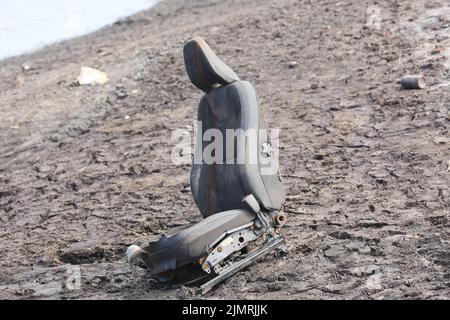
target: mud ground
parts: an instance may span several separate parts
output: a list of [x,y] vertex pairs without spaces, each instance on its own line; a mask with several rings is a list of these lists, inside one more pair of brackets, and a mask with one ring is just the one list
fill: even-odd
[[[51,46],[35,53],[0,61],[0,298],[26,299],[181,299],[185,298],[282,299],[449,299],[450,124],[450,8],[446,0],[350,1],[233,0],[188,1],[165,0],[152,9],[123,20],[96,33]],[[201,220],[188,187],[190,166],[171,163],[171,131],[192,126],[200,93],[188,80],[183,66],[182,44],[195,35],[203,36],[213,48],[242,78],[254,82],[271,127],[281,129],[281,168],[288,195],[285,209],[290,219],[283,232],[295,249],[283,260],[269,256],[220,285],[203,298],[187,287],[161,287],[140,267],[129,268],[123,256],[127,245],[147,240],[178,226]],[[106,72],[111,80],[102,86],[77,86],[75,80],[83,64]],[[396,84],[397,78],[410,73],[424,74],[429,85],[425,90],[403,91]]]

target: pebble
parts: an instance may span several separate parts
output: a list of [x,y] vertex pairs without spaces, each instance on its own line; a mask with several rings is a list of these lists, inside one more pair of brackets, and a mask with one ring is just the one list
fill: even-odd
[[24,71],[28,71],[32,69],[32,66],[29,64],[22,64],[22,66],[21,66]]
[[292,61],[288,63],[288,67],[291,69],[296,67],[298,64],[298,62],[296,61]]

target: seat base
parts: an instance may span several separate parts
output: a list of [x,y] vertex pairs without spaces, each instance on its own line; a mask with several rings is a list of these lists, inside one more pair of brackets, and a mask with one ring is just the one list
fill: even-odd
[[189,264],[194,263],[207,256],[214,242],[221,239],[227,232],[239,227],[251,224],[256,217],[254,213],[246,210],[230,210],[215,214],[206,218],[198,223],[168,237],[163,236],[157,241],[151,242],[137,253],[148,268],[152,275],[168,276],[170,272]]
[[280,236],[276,236],[274,237],[269,237],[266,242],[260,248],[256,249],[242,257],[238,261],[229,263],[219,268],[215,268],[215,274],[216,276],[207,282],[200,286],[199,293],[204,294],[211,290],[214,286],[230,277],[244,268],[256,261],[257,259],[262,257],[274,250],[278,250],[278,251],[283,253],[287,253],[287,249],[284,237]]
[[190,285],[201,285],[200,293],[205,293],[218,283],[222,281],[274,250],[287,253],[288,249],[284,239],[276,229],[280,227],[285,223],[280,223],[280,217],[285,217],[282,212],[261,212],[258,207],[252,208],[257,214],[244,210],[233,210],[221,212],[206,218],[195,225],[186,228],[168,237],[163,236],[157,241],[151,242],[144,249],[132,244],[127,251],[127,257],[131,261],[138,256],[147,267],[154,278],[163,283]]

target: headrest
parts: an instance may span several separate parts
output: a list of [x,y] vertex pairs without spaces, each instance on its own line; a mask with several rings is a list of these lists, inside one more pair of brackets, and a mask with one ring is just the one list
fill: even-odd
[[204,40],[200,37],[196,37],[184,44],[184,60],[188,75],[193,84],[204,92],[208,92],[218,85],[226,85],[239,80],[239,78],[230,67],[220,60]]

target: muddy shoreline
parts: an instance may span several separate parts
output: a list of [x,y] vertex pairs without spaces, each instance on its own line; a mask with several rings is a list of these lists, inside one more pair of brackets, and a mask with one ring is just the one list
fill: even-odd
[[[264,0],[196,1],[166,0],[147,10],[92,34],[57,44],[31,54],[0,61],[0,265],[0,299],[174,299],[197,298],[273,299],[449,299],[450,131],[450,9],[444,0],[422,1],[318,1]],[[288,196],[285,209],[290,218],[283,233],[295,249],[284,259],[266,258],[218,286],[205,297],[197,296],[191,288],[160,286],[140,267],[130,268],[123,257],[126,246],[152,238],[175,227],[201,220],[188,186],[190,166],[171,164],[171,131],[192,126],[200,93],[189,81],[185,73],[181,45],[195,35],[203,36],[215,51],[244,79],[255,84],[270,126],[280,128],[282,173]],[[102,86],[78,86],[74,83],[82,65],[105,71],[110,80]],[[424,74],[428,86],[423,90],[401,90],[395,81],[405,74]],[[66,278],[80,273],[74,288],[67,287]]]

